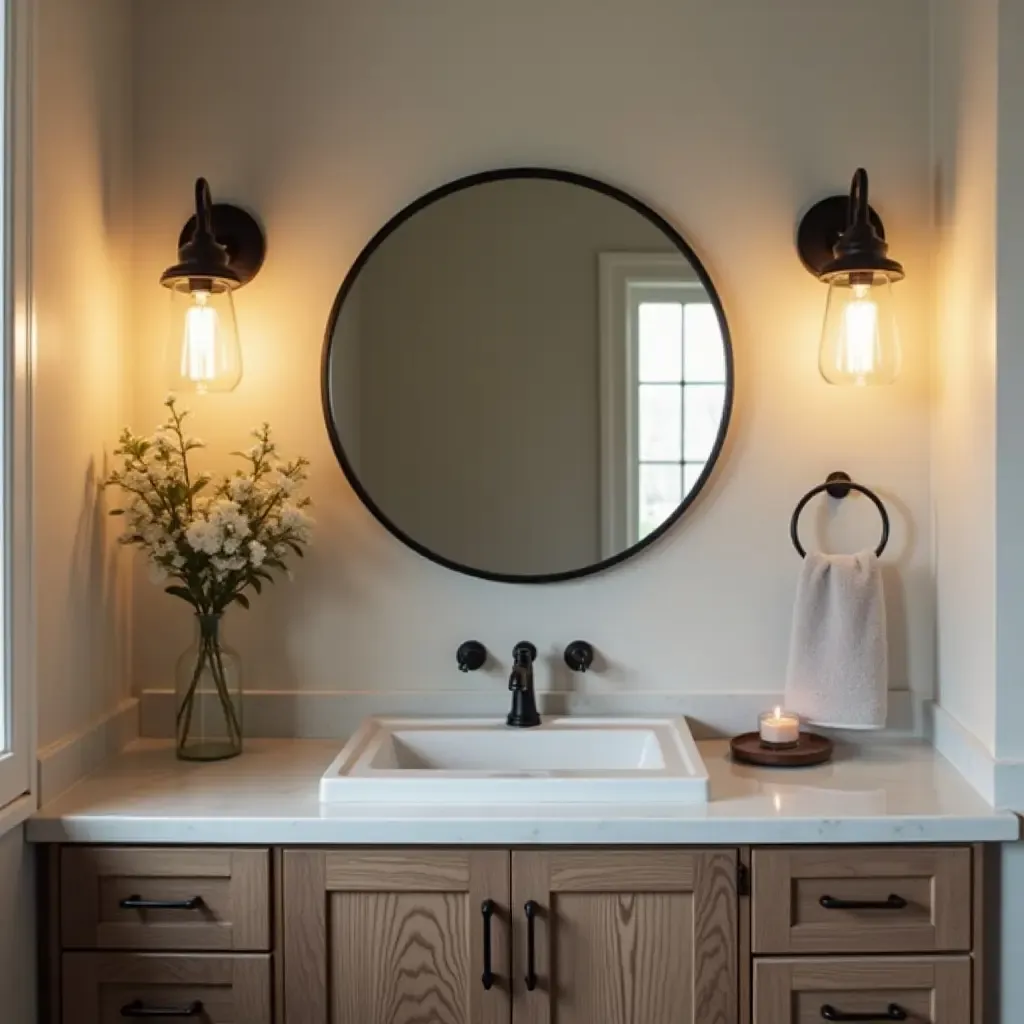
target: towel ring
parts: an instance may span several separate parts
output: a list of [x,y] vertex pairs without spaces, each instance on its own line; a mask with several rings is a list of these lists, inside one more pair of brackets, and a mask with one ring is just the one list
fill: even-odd
[[852,481],[849,475],[844,472],[838,471],[829,474],[825,483],[818,485],[807,492],[798,503],[791,518],[790,534],[793,545],[801,558],[806,557],[806,552],[800,542],[798,532],[799,518],[803,510],[811,499],[822,492],[827,492],[831,497],[839,499],[845,498],[851,490],[855,490],[870,499],[878,511],[882,521],[882,533],[880,543],[875,550],[876,557],[880,557],[887,546],[890,532],[890,520],[884,504],[875,493],[868,488]]

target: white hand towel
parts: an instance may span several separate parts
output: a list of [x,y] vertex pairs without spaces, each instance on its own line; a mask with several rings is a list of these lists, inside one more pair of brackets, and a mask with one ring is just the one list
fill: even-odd
[[814,724],[848,729],[874,729],[884,727],[887,713],[887,647],[885,607],[880,567],[874,552],[867,551],[854,555],[831,555],[807,553],[798,582],[793,619],[785,695],[786,706]]

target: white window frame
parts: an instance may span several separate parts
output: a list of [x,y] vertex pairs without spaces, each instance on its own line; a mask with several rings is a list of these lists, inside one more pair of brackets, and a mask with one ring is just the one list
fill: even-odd
[[638,538],[638,497],[634,481],[638,465],[638,425],[636,404],[638,380],[636,325],[633,321],[629,293],[631,286],[700,290],[706,301],[706,289],[689,261],[679,253],[600,253],[598,257],[600,310],[601,528],[602,557],[612,557],[635,544]]
[[3,269],[0,297],[0,397],[0,619],[3,630],[0,663],[0,699],[6,700],[7,737],[0,737],[0,834],[25,818],[35,807],[34,595],[32,585],[32,401],[35,360],[34,318],[31,297],[31,202],[33,0],[4,0],[1,25],[4,60],[4,101],[2,107],[3,189],[0,201],[0,265]]

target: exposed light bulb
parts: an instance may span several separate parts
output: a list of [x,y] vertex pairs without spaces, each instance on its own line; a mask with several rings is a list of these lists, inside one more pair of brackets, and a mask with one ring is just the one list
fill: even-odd
[[167,386],[173,392],[209,393],[230,391],[237,385],[242,375],[242,358],[230,288],[215,280],[200,282],[184,280],[171,286],[171,331],[168,337],[167,370],[168,375]]
[[878,308],[870,296],[870,285],[854,285],[853,290],[855,298],[844,309],[844,335],[840,343],[840,359],[847,373],[862,378],[874,371],[876,362],[876,348],[878,328]]
[[829,383],[860,386],[892,383],[898,376],[901,364],[901,349],[892,301],[890,280],[883,274],[871,273],[864,275],[850,275],[833,280],[830,285],[819,354],[819,370]]
[[192,292],[194,303],[186,312],[181,354],[181,375],[194,383],[197,391],[205,391],[208,383],[216,377],[216,341],[218,325],[218,316],[216,310],[208,304],[210,293],[205,291]]

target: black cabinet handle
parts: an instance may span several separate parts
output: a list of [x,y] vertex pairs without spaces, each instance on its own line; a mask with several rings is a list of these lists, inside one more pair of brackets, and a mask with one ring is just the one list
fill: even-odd
[[483,920],[483,966],[482,983],[485,990],[490,990],[494,984],[495,978],[492,969],[491,922],[495,907],[493,900],[488,899],[483,901],[481,908]]
[[205,904],[201,895],[181,900],[147,900],[136,894],[119,901],[120,909],[151,910],[198,910]]
[[527,991],[534,991],[537,985],[537,978],[535,966],[535,921],[539,908],[538,904],[531,900],[526,902],[524,908],[527,924],[527,971],[525,979]]
[[824,895],[819,899],[819,903],[824,909],[833,910],[901,910],[907,907],[907,901],[898,895],[890,894],[886,900],[877,901],[847,900]]
[[897,1004],[892,1003],[884,1011],[876,1013],[845,1013],[828,1004],[822,1005],[820,1012],[822,1019],[832,1022],[872,1022],[905,1021],[909,1018],[906,1011]]
[[127,1018],[149,1018],[153,1017],[170,1018],[187,1018],[200,1016],[203,1012],[203,1002],[196,1000],[186,1006],[176,1007],[147,1006],[140,1000],[136,1000],[121,1007],[120,1016]]

